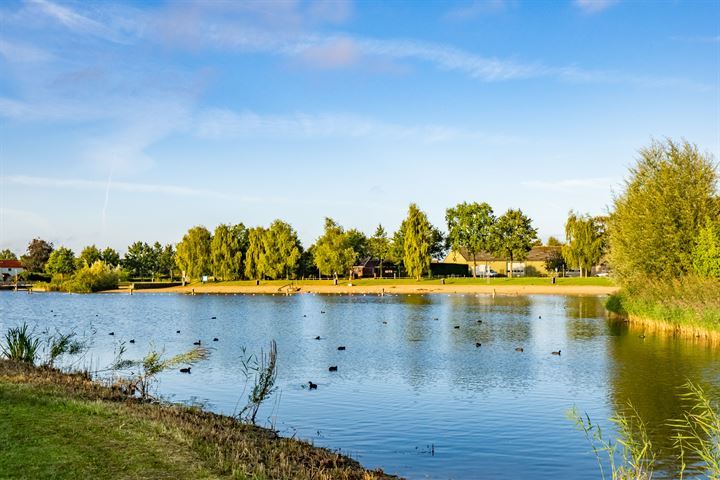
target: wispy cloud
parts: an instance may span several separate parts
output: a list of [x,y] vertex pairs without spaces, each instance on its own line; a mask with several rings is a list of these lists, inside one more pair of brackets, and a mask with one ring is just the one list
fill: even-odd
[[512,2],[509,0],[476,0],[456,7],[448,11],[443,18],[450,20],[456,20],[460,21],[473,19],[481,16],[500,13],[506,11]]
[[543,181],[524,181],[520,182],[522,186],[535,189],[553,191],[564,191],[569,193],[575,191],[579,193],[586,189],[593,189],[610,190],[612,186],[618,183],[618,180],[610,177],[597,177],[593,178],[584,178],[566,179]]
[[46,51],[31,45],[16,42],[12,42],[5,39],[0,38],[0,55],[9,61],[19,63],[26,63],[43,62],[52,59],[53,55]]
[[[2,180],[8,184],[32,188],[46,188],[78,190],[84,190],[107,191],[108,188],[112,191],[130,193],[157,194],[174,196],[199,197],[213,198],[227,200],[240,200],[241,198],[231,194],[227,194],[209,189],[202,189],[184,186],[125,182],[114,182],[108,187],[107,181],[70,178],[56,178],[20,175],[5,176]],[[254,201],[248,197],[242,200],[249,202]]]
[[619,0],[574,0],[573,4],[584,12],[584,13],[591,14],[597,13],[605,10],[613,6],[619,2]]
[[431,143],[464,140],[471,140],[489,143],[517,143],[521,140],[514,137],[494,134],[442,125],[404,125],[378,121],[370,118],[346,114],[307,114],[303,113],[272,115],[249,112],[236,112],[225,109],[212,109],[203,112],[196,117],[193,129],[196,135],[205,138],[238,138],[259,137],[282,138],[348,138],[389,139],[411,139],[418,142]]

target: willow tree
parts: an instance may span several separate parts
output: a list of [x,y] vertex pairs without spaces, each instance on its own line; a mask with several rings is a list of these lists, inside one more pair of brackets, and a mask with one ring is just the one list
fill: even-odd
[[481,252],[491,250],[493,235],[493,226],[496,220],[491,207],[488,203],[469,203],[464,202],[446,210],[446,220],[448,227],[448,239],[453,249],[458,250],[463,249],[472,256],[472,275],[476,278],[476,255]]
[[510,260],[509,276],[512,277],[512,269],[514,260],[521,261],[527,258],[527,254],[537,238],[537,231],[532,227],[531,220],[519,210],[509,209],[507,212],[498,218],[493,228],[493,232],[492,251],[497,255]]
[[276,279],[284,277],[287,279],[294,275],[297,270],[301,254],[301,246],[296,232],[289,224],[280,220],[275,220],[265,232],[262,238],[262,249],[259,260],[259,268],[263,275]]
[[570,211],[565,227],[566,233],[566,244],[562,246],[562,256],[568,266],[573,267],[578,267],[581,272],[581,276],[587,277],[593,266],[599,262],[604,252],[605,244],[605,232],[604,223],[601,218],[587,215],[580,215]]
[[247,241],[247,230],[242,223],[232,226],[221,224],[215,230],[211,245],[211,255],[213,275],[221,278],[224,280],[233,280],[242,277],[242,260]]
[[355,262],[357,255],[349,236],[340,225],[330,218],[325,218],[324,234],[316,240],[313,250],[313,260],[321,275],[332,275],[339,274],[343,275],[351,269]]
[[256,227],[248,230],[248,245],[245,254],[245,263],[244,267],[245,277],[249,279],[262,279],[264,275],[261,263],[261,259],[264,249],[264,238],[266,230],[262,227]]
[[715,221],[720,217],[720,202],[717,191],[718,171],[710,156],[699,153],[696,146],[685,141],[676,143],[669,139],[663,142],[655,141],[648,147],[641,149],[637,164],[630,169],[630,176],[625,182],[624,191],[614,199],[614,208],[609,220],[609,236],[610,258],[615,275],[623,283],[631,282],[636,279],[642,282],[646,278],[675,278],[693,272],[693,253],[696,247],[700,230],[708,220]]
[[403,243],[403,261],[406,269],[409,275],[419,280],[425,272],[429,271],[431,260],[430,248],[431,248],[432,227],[427,218],[426,214],[419,209],[416,204],[412,203],[409,208],[408,214],[401,228],[404,236]]
[[177,246],[175,256],[175,262],[177,266],[183,273],[183,281],[186,278],[198,278],[209,273],[211,261],[210,257],[211,243],[211,235],[207,228],[203,226],[197,226],[190,229],[184,236],[182,240]]

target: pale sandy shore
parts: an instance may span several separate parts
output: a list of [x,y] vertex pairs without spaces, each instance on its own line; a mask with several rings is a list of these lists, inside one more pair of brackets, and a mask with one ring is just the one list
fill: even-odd
[[[374,295],[389,294],[463,294],[536,295],[556,294],[563,295],[608,295],[618,291],[618,287],[612,286],[547,285],[397,285],[373,286],[340,284],[336,286],[326,285],[302,285],[295,287],[293,291],[273,285],[246,286],[210,285],[164,288],[160,289],[136,290],[133,293],[162,293],[199,294],[277,294],[294,293],[298,294],[307,293],[332,294],[370,294]],[[127,290],[119,290],[115,292],[129,293]]]

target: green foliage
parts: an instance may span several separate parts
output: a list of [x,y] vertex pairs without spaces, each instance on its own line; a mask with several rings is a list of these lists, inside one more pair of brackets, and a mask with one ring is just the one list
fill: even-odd
[[65,247],[61,247],[51,253],[45,267],[47,273],[54,275],[58,275],[62,278],[75,272],[76,269],[75,256],[74,252],[70,249]]
[[356,264],[359,259],[367,257],[369,250],[369,241],[366,235],[362,232],[356,229],[350,229],[345,234],[347,238],[347,242],[355,253],[355,257],[353,265]]
[[81,268],[85,266],[89,266],[93,265],[96,261],[101,260],[102,255],[99,249],[95,245],[91,245],[86,247],[82,250],[78,259],[78,268]]
[[39,238],[35,238],[28,245],[26,254],[21,257],[24,268],[30,272],[45,272],[45,266],[53,250],[53,244],[45,241]]
[[120,265],[121,261],[119,253],[115,250],[113,248],[107,247],[101,253],[100,259],[110,266],[116,267]]
[[579,215],[572,211],[569,214],[565,229],[567,242],[562,248],[562,255],[566,263],[571,267],[578,267],[581,272],[581,276],[588,276],[592,267],[600,261],[605,249],[605,233],[604,222],[600,218],[587,215]]
[[262,279],[263,273],[260,260],[264,249],[264,243],[265,229],[262,227],[256,227],[249,230],[248,235],[248,246],[245,255],[245,277],[251,279]]
[[713,222],[708,220],[705,225],[698,234],[697,243],[693,252],[693,266],[696,273],[701,276],[709,278],[720,278],[720,220]]
[[211,244],[211,249],[212,271],[214,276],[222,278],[224,280],[232,280],[239,279],[242,275],[242,261],[247,245],[247,230],[243,224],[232,226],[222,224],[216,227]]
[[550,236],[547,241],[546,244],[546,246],[561,246],[563,245],[561,241],[555,237],[554,236]]
[[614,201],[614,209],[609,220],[609,235],[610,257],[615,276],[625,285],[634,281],[642,282],[646,278],[675,278],[693,272],[693,254],[698,241],[698,234],[707,219],[716,219],[720,217],[720,203],[717,192],[718,172],[710,157],[699,153],[697,147],[685,141],[679,144],[667,139],[665,142],[654,142],[648,147],[641,150],[638,162],[630,171],[630,177],[625,183],[625,189]]
[[391,254],[391,243],[384,228],[379,224],[373,236],[368,241],[368,253],[370,256],[379,260],[380,276],[382,279],[383,273],[383,263]]
[[0,260],[17,260],[17,257],[11,250],[7,249],[2,249],[4,250],[0,250]]
[[209,273],[211,265],[210,250],[211,252],[211,234],[204,226],[197,226],[190,229],[184,236],[182,240],[177,246],[175,257],[175,263],[182,272],[185,278],[196,279]]
[[5,334],[5,343],[0,346],[0,350],[6,358],[10,360],[34,364],[37,357],[40,345],[40,339],[31,332],[28,331],[28,325],[24,323],[22,326],[10,328]]
[[157,269],[157,252],[146,242],[137,241],[132,244],[128,248],[122,263],[124,268],[134,277],[149,277],[153,275]]
[[284,278],[288,279],[296,274],[300,259],[301,252],[301,248],[299,240],[295,231],[289,224],[280,220],[275,220],[265,232],[263,239],[263,248],[259,261],[260,268],[264,275],[272,279]]
[[430,249],[432,241],[432,228],[425,213],[420,210],[414,202],[409,208],[407,217],[404,222],[403,230],[404,237],[403,248],[404,246],[403,261],[406,269],[409,275],[419,280],[422,275],[429,270],[431,259]]
[[715,279],[710,279],[688,275],[677,279],[646,279],[642,282],[635,282],[625,287],[608,308],[611,311],[640,318],[656,320],[679,326],[700,327],[711,331],[720,332],[720,283]]
[[548,256],[545,262],[545,267],[548,272],[562,271],[562,269],[566,267],[565,259],[563,257],[562,253],[558,251],[552,251]]
[[[531,224],[531,220],[519,210],[509,209],[506,213],[499,217],[494,225],[493,232],[492,251],[499,256],[509,259],[511,263],[516,260],[520,261],[525,259],[527,255],[537,237],[537,233]],[[512,276],[512,268],[510,268],[510,276]]]
[[451,246],[457,250],[463,248],[472,256],[473,262],[472,275],[476,277],[476,263],[475,258],[478,253],[491,250],[493,238],[493,229],[495,218],[493,211],[489,204],[468,203],[464,202],[446,211],[446,219],[448,227],[448,239]]
[[[87,342],[77,341],[75,333],[50,335],[44,331],[44,338],[30,330],[25,322],[22,326],[10,328],[5,334],[5,343],[0,345],[0,352],[9,360],[28,363],[34,366],[40,359],[44,367],[53,367],[58,358],[66,354],[76,355],[87,349]],[[42,360],[41,349],[45,352],[44,360]]]
[[260,352],[259,356],[252,354],[247,356],[246,349],[242,348],[241,367],[247,381],[253,380],[253,385],[250,393],[248,397],[248,402],[243,409],[239,412],[238,417],[244,418],[255,424],[256,420],[256,416],[261,406],[272,394],[276,389],[275,383],[277,378],[277,347],[276,342],[272,339],[268,353]]
[[153,249],[155,259],[153,276],[163,274],[167,274],[172,280],[175,264],[175,250],[171,244],[167,244],[163,247],[159,242],[155,242]]
[[324,233],[316,242],[313,249],[313,256],[315,264],[322,275],[333,275],[337,274],[342,276],[351,269],[355,262],[357,257],[357,253],[352,246],[349,235],[338,225],[331,218],[325,218],[325,229]]
[[107,290],[117,289],[119,281],[119,268],[113,268],[100,260],[98,260],[90,266],[86,266],[77,271],[70,280],[63,283],[61,288],[65,291],[76,293],[89,293]]

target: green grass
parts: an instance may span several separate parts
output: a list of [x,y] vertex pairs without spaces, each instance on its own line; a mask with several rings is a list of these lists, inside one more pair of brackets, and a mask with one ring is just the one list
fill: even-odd
[[[445,279],[445,285],[551,285],[551,277],[525,277],[509,278],[503,277],[486,279],[467,277]],[[352,281],[353,285],[364,286],[420,285],[441,285],[441,279],[435,278],[418,280],[407,278],[395,279],[387,278],[377,279],[356,279]],[[615,286],[615,282],[611,278],[593,277],[584,278],[571,277],[567,278],[557,278],[555,282],[559,285],[594,286]],[[279,287],[292,283],[298,286],[333,286],[333,280],[263,280],[259,284]],[[237,280],[239,281],[213,282],[207,282],[211,286],[255,286],[255,280]],[[338,285],[348,284],[349,279],[338,279]],[[188,286],[201,286],[202,282],[193,282]]]
[[353,459],[299,440],[279,437],[272,431],[243,423],[231,418],[184,406],[144,402],[124,395],[118,390],[100,385],[79,374],[67,374],[48,368],[36,368],[26,363],[0,360],[0,478],[107,479],[189,479],[222,478],[262,480],[269,479],[369,480],[391,478],[380,472],[369,472]]
[[661,322],[670,326],[693,329],[697,328],[720,334],[720,283],[715,279],[705,279],[693,277],[671,280],[652,280],[636,281],[626,286],[618,293],[610,297],[605,305],[608,310],[617,314],[645,320]]
[[216,477],[200,464],[196,454],[164,432],[158,425],[130,417],[124,413],[121,405],[99,402],[76,400],[57,393],[42,392],[25,385],[0,384],[0,402],[2,410],[0,417],[0,469],[3,478],[50,478],[63,479],[92,478],[138,479],[142,478],[173,479],[211,478]]

